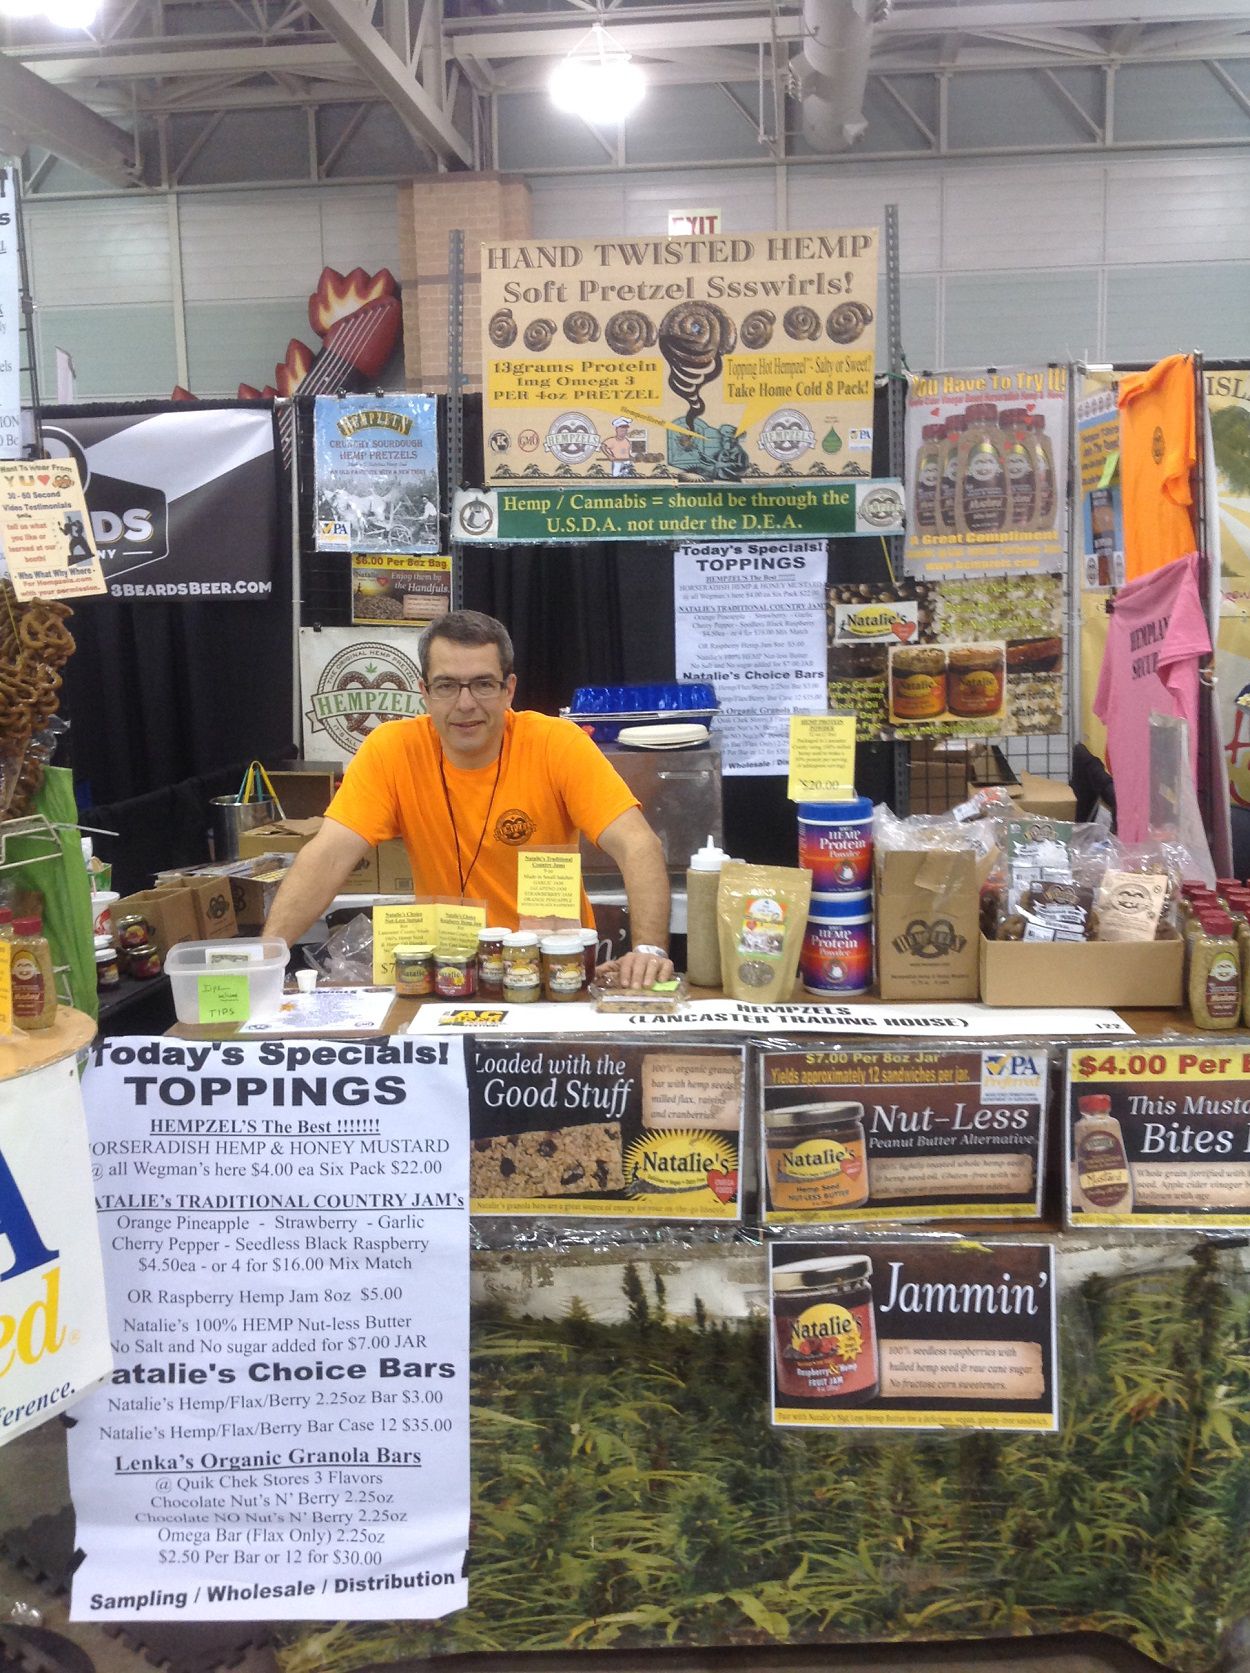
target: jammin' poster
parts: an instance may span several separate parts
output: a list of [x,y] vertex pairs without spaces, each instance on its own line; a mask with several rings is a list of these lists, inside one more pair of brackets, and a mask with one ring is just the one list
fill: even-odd
[[716,482],[778,477],[825,479],[870,476],[879,231],[870,229],[625,240],[483,244],[482,267],[485,473],[489,484],[593,478]]

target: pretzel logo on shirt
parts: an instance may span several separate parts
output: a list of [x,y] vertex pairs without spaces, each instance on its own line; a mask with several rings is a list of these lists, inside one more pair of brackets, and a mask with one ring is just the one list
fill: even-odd
[[536,826],[534,819],[524,810],[517,808],[510,808],[501,813],[495,827],[494,833],[496,840],[515,847],[523,846],[534,833]]
[[1165,448],[1165,438],[1161,426],[1156,426],[1151,439],[1151,450],[1153,459],[1156,464],[1163,462]]

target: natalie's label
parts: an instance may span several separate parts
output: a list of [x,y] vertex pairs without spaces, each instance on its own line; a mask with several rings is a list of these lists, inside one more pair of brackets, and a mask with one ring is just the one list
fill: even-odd
[[1176,1229],[1250,1226],[1250,1051],[1224,1041],[1196,1038],[1182,1045],[1135,1040],[1130,1047],[1092,1046],[1068,1051],[1065,1131],[1067,1224]]
[[[1049,1065],[1045,1046],[991,1049],[868,1048],[839,1050],[768,1049],[760,1051],[760,1143],[765,1162],[764,1219],[769,1224],[825,1224],[835,1221],[920,1221],[959,1218],[1038,1218]],[[820,1188],[790,1180],[804,1171],[781,1159],[789,1149],[803,1155],[829,1151],[828,1141],[858,1152],[863,1169]],[[821,1124],[821,1105],[828,1105],[830,1128]],[[855,1121],[862,1131],[862,1147],[856,1143]]]
[[468,1054],[471,1206],[474,1214],[727,1220],[739,1218],[739,1177],[743,1113],[744,1051],[739,1045],[698,1049],[634,1045],[613,1041],[560,1043],[486,1038],[469,1042]]
[[784,1242],[770,1245],[771,1417],[774,1425],[800,1427],[1055,1431],[1058,1418],[1054,1252],[1050,1243],[974,1243],[912,1236],[886,1242]]
[[1213,960],[1208,970],[1205,984],[1205,1002],[1208,1013],[1215,1019],[1238,1018],[1241,1006],[1240,966],[1236,958],[1230,953],[1217,955]]
[[22,1021],[41,1017],[46,1003],[46,985],[42,969],[38,960],[25,949],[19,947],[16,956],[12,958],[11,969],[12,1003],[14,1017]]
[[357,1618],[436,1617],[465,1606],[469,1502],[469,1239],[463,1048],[458,1042],[189,1042],[116,1038],[96,1046],[84,1081],[115,1358],[112,1380],[78,1409],[68,1448],[77,1541],[87,1554],[73,1576],[72,1619],[170,1621]]

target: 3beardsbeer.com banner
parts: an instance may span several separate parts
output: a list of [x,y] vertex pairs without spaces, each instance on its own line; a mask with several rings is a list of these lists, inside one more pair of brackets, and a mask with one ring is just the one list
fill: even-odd
[[482,287],[485,457],[488,483],[581,478],[719,481],[766,477],[868,477],[871,473],[878,230],[848,230],[661,239],[483,244]]

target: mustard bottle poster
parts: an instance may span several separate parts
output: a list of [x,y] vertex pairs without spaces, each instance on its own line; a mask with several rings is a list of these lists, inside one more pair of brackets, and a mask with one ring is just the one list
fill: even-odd
[[489,243],[481,246],[485,457],[488,483],[589,478],[719,482],[772,477],[821,478],[870,476],[879,231],[871,229],[608,241]]

